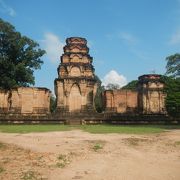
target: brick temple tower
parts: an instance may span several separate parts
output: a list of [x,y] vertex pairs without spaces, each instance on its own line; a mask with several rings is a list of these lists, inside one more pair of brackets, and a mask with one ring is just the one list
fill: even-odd
[[58,77],[55,81],[55,92],[57,99],[57,113],[64,113],[71,112],[69,113],[84,112],[82,113],[91,112],[95,112],[94,107],[94,98],[96,93],[97,87],[97,82],[95,78],[94,72],[94,68],[92,64],[93,59],[89,54],[89,49],[87,46],[87,40],[83,38],[77,37],[66,38],[66,44],[64,47],[64,53],[61,57],[61,62],[58,68]]
[[161,79],[161,75],[155,74],[146,74],[148,75],[143,75],[138,78],[139,82],[138,83],[138,101],[139,111],[144,114],[164,114],[166,113],[165,106],[165,98],[166,94],[163,92],[164,86],[164,84],[162,80]]

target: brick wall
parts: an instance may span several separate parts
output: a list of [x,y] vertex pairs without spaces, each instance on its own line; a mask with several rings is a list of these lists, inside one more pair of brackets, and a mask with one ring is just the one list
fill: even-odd
[[0,90],[0,113],[20,114],[48,114],[50,111],[49,106],[50,108],[50,93],[51,93],[48,89],[44,88],[24,87],[18,87],[20,88],[13,89],[10,91]]
[[120,113],[135,113],[137,110],[138,106],[138,102],[137,97],[138,99],[138,93],[136,91],[126,90],[107,90],[104,95],[105,99],[105,103],[106,111],[110,111]]

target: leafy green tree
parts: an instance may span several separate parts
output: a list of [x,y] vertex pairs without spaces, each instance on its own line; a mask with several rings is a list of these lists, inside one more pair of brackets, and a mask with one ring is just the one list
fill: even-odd
[[39,48],[39,44],[25,36],[22,36],[20,32],[17,32],[14,26],[9,23],[4,21],[0,18],[0,88],[9,89],[20,86],[28,86],[35,83],[35,79],[33,75],[34,70],[38,69],[42,66],[43,61],[39,58],[45,54],[45,51]]
[[180,54],[178,53],[175,54],[170,56],[169,55],[166,59],[167,61],[166,70],[167,68],[166,75],[169,75],[173,77],[180,77]]
[[168,114],[174,117],[180,117],[180,78],[177,78],[175,79],[171,77],[163,76],[165,77],[162,77],[165,84],[165,88],[164,89],[167,94],[165,104],[166,102],[166,107]]
[[94,99],[95,107],[97,112],[100,113],[104,110],[104,103],[103,98],[104,86],[101,85],[101,81],[98,76],[95,76],[96,81],[97,79],[98,85],[98,86],[96,94]]
[[136,90],[137,88],[138,80],[134,80],[130,82],[126,85],[121,88],[123,89],[132,90]]
[[51,113],[55,112],[56,108],[56,98],[52,95],[51,94],[50,101],[50,111]]
[[174,117],[180,117],[180,54],[178,53],[175,54],[170,56],[169,56],[165,59],[167,60],[166,71],[166,75],[167,75],[170,77],[164,76],[163,79],[165,83],[165,92],[167,93],[166,102],[166,107],[168,114]]

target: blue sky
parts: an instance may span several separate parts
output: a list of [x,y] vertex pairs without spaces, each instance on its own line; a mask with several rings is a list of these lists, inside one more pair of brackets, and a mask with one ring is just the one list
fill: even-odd
[[159,74],[164,74],[166,63],[165,58],[170,55],[179,52],[180,44],[180,0],[67,0],[32,0],[28,1],[18,0],[0,0],[0,17],[14,25],[18,31],[38,42],[42,48],[46,49],[47,53],[43,58],[44,63],[41,69],[35,72],[36,82],[36,86],[47,87],[53,90],[54,86],[54,80],[57,76],[57,69],[59,62],[59,56],[63,53],[62,48],[67,37],[76,36],[84,37],[88,40],[88,44],[90,48],[90,54],[94,59],[95,72],[103,81],[105,85],[110,82],[119,83],[121,86],[130,81],[138,78],[139,75],[155,72]]

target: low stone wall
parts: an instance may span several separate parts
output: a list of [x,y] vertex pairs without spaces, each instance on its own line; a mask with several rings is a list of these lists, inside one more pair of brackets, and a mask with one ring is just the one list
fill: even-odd
[[66,114],[66,116],[60,116],[55,114],[49,115],[40,116],[28,115],[25,116],[21,115],[1,115],[0,118],[0,124],[66,124],[70,125],[89,124],[112,124],[116,125],[125,124],[175,124],[180,124],[180,118],[174,118],[174,119],[168,116],[162,115],[142,115],[138,114],[134,115],[128,114],[118,114],[116,113],[112,114],[108,113],[104,114],[100,114],[96,113],[97,114],[77,114],[79,115],[73,114]]
[[166,115],[165,115],[158,114],[154,115],[134,114],[106,114],[106,121],[110,123],[111,124],[180,124],[180,119],[178,119],[172,118]]
[[14,114],[12,115],[1,115],[0,118],[0,124],[65,124],[66,119],[64,118],[56,118],[51,115],[43,115],[45,116],[40,115],[36,116],[38,115],[22,115],[18,114],[14,115]]

